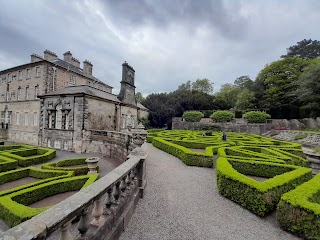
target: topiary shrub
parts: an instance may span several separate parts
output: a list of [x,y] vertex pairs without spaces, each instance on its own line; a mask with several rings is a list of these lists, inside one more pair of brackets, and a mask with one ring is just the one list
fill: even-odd
[[235,116],[234,117],[234,113],[231,112],[226,110],[219,110],[221,111],[217,111],[213,113],[210,117],[212,119],[217,122],[224,122],[231,121]]
[[271,116],[265,112],[259,111],[251,111],[242,115],[242,118],[247,119],[248,123],[265,123],[267,118],[271,118]]
[[204,116],[205,115],[201,112],[197,111],[187,111],[183,113],[183,118],[188,122],[199,122]]

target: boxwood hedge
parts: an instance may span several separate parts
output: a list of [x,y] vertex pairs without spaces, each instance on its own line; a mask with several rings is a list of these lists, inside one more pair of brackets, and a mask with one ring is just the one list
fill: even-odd
[[18,165],[18,162],[17,161],[7,157],[3,156],[0,155],[0,173],[3,172],[8,171],[14,169],[16,169]]
[[43,183],[63,178],[71,177],[75,174],[71,171],[66,171],[46,170],[33,167],[29,167],[27,168],[18,169],[1,173],[0,174],[0,185],[6,183],[27,177],[33,177],[39,179],[39,181],[33,182],[28,184],[24,184],[17,187],[5,190],[0,192],[0,196],[3,196],[24,189],[39,185]]
[[8,151],[0,151],[0,155],[13,159],[18,161],[18,165],[24,167],[31,166],[29,165],[34,165],[46,162],[52,159],[56,156],[56,150],[47,148],[29,148],[21,150],[18,149],[14,151],[6,152]]
[[[279,201],[282,194],[293,189],[298,185],[312,178],[312,174],[311,169],[297,166],[267,162],[236,160],[228,160],[227,158],[219,157],[217,161],[217,168],[216,166],[218,189],[220,194],[238,203],[252,212],[260,216],[263,216],[271,211],[275,210],[276,206]],[[259,182],[243,174],[248,174],[256,176],[267,177],[272,177],[264,182]]]
[[2,197],[0,197],[0,217],[5,221],[8,226],[12,227],[21,223],[44,211],[50,207],[34,208],[27,206],[33,203],[54,195],[65,192],[76,191],[84,188],[91,184],[98,178],[99,174],[89,174],[91,175],[79,176],[68,178],[60,179],[22,190],[18,191]]
[[293,190],[287,193],[282,196],[277,208],[276,217],[281,227],[282,228],[295,234],[305,239],[320,239],[320,174],[319,174],[309,181],[304,183]]
[[74,159],[59,160],[61,161],[50,163],[44,164],[40,167],[43,169],[47,169],[65,171],[73,171],[75,175],[83,175],[88,173],[88,167],[86,166],[80,167],[76,167],[76,165],[82,165],[87,163],[85,162],[87,158],[72,158]]

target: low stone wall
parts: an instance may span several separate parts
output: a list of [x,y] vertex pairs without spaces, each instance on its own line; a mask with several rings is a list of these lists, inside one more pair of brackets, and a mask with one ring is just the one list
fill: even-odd
[[311,129],[320,129],[320,118],[312,119],[314,118],[294,119],[289,120],[285,119],[270,119],[267,123],[257,124],[252,124],[248,123],[245,119],[240,118],[238,119],[234,119],[230,122],[220,123],[214,122],[209,118],[204,118],[199,122],[186,122],[183,118],[179,118],[175,117],[177,118],[173,118],[172,125],[172,130],[179,129],[193,129],[197,127],[204,126],[217,126],[221,127],[222,131],[245,132],[255,134],[262,134],[273,129],[297,130],[301,130],[306,128]]
[[145,165],[146,153],[142,148],[138,147],[133,150],[129,157],[129,159],[114,170],[83,190],[77,193],[58,204],[52,207],[46,211],[19,225],[4,232],[0,232],[0,239],[21,240],[41,240],[46,239],[59,229],[60,236],[53,239],[68,240],[74,239],[81,240],[105,240],[118,239],[128,223],[140,198],[142,198],[144,189],[146,186],[146,170]]
[[172,128],[173,130],[178,129],[193,129],[202,126],[218,126],[220,127],[222,131],[239,132],[245,132],[253,134],[260,134],[264,133],[273,129],[273,127],[271,123],[261,124],[240,124],[232,122],[220,123],[189,122],[183,121],[174,121],[176,122],[172,122]]
[[111,158],[120,160],[121,161],[125,161],[130,151],[132,151],[135,146],[133,144],[133,140],[131,135],[124,133],[112,131],[94,130],[90,130],[85,132],[86,139],[82,140],[81,153],[98,153]]

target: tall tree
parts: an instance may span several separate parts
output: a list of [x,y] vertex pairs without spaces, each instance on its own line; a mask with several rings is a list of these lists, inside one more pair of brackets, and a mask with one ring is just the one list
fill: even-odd
[[291,46],[288,48],[287,49],[287,54],[281,56],[281,58],[294,57],[296,57],[306,59],[311,59],[315,58],[320,57],[320,41],[308,39],[309,40],[304,39],[301,41],[296,43],[298,44]]
[[256,80],[261,84],[264,89],[263,96],[264,103],[262,107],[269,108],[276,108],[287,107],[293,104],[296,104],[296,97],[291,94],[295,89],[296,87],[294,83],[299,77],[303,70],[305,66],[309,65],[309,61],[303,59],[297,58],[284,58],[286,59],[279,60],[272,63],[263,69],[258,75]]
[[305,70],[300,76],[297,82],[298,87],[296,91],[296,94],[300,100],[303,104],[303,111],[306,115],[303,117],[316,117],[320,116],[320,63],[314,63],[316,64],[312,64],[305,68]]
[[255,101],[254,93],[251,91],[247,89],[242,89],[237,96],[237,99],[235,105],[235,109],[243,111],[250,109],[252,109],[254,106],[254,99]]
[[252,81],[248,75],[244,76],[241,76],[237,78],[234,82],[234,85],[239,88],[244,89],[252,90],[253,84],[254,84],[253,79]]
[[223,109],[227,109],[234,108],[236,104],[238,95],[241,91],[241,89],[231,84],[224,84],[223,86],[222,84],[220,91],[215,94],[215,103],[216,103],[223,106]]
[[212,94],[213,90],[213,84],[209,79],[203,78],[205,79],[198,79],[194,82],[192,82],[192,90],[198,91],[208,94]]
[[144,101],[145,99],[142,94],[141,92],[137,92],[135,95],[135,97],[136,101],[140,103]]
[[177,90],[180,91],[191,91],[191,82],[189,79],[187,82],[180,85],[179,85]]

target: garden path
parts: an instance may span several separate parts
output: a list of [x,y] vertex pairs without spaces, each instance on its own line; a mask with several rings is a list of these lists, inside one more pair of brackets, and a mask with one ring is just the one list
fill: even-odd
[[120,238],[120,240],[185,240],[233,239],[273,240],[300,239],[280,229],[273,214],[262,219],[229,200],[223,197],[218,193],[216,179],[216,174],[214,169],[186,166],[177,158],[154,147],[150,144],[145,144],[148,152],[147,165],[147,188],[143,199],[141,199],[125,231]]

